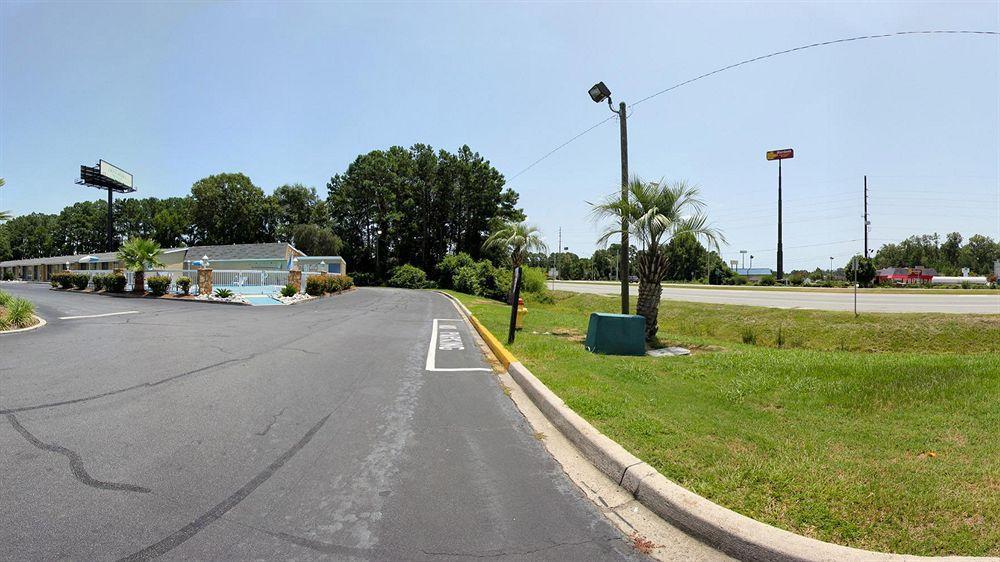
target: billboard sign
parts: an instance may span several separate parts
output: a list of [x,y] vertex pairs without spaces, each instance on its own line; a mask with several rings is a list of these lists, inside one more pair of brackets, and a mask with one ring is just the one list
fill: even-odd
[[766,158],[768,161],[775,160],[790,159],[794,157],[794,153],[793,149],[782,149],[776,150],[767,151]]
[[132,174],[128,173],[121,169],[103,160],[99,160],[99,171],[100,175],[109,178],[130,188],[133,188],[133,178]]

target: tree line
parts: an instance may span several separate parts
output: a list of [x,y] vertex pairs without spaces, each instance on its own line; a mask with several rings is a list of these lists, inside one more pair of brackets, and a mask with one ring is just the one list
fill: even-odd
[[943,240],[937,233],[911,236],[898,243],[884,244],[876,253],[873,260],[876,268],[922,266],[934,268],[940,275],[961,275],[961,268],[969,268],[973,274],[988,275],[993,272],[994,262],[1000,259],[1000,242],[981,234],[972,235],[966,241],[959,232],[953,232],[946,235]]
[[[482,244],[496,225],[525,218],[516,205],[519,196],[504,185],[505,179],[489,162],[466,145],[454,153],[419,143],[408,149],[396,146],[359,155],[343,173],[332,175],[324,198],[314,188],[297,183],[278,186],[269,196],[244,173],[221,173],[195,181],[188,196],[164,198],[122,198],[114,201],[114,245],[137,236],[152,239],[163,247],[288,241],[309,255],[343,255],[354,271],[365,272],[381,278],[395,266],[408,262],[429,269],[449,253],[466,252],[477,259],[483,256]],[[107,202],[99,200],[77,202],[54,214],[34,213],[13,218],[0,225],[0,260],[100,252],[106,250]]]

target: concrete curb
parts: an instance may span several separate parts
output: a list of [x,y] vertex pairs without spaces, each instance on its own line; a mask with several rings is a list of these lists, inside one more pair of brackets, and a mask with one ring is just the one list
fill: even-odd
[[35,325],[25,328],[4,331],[0,331],[0,335],[12,334],[26,332],[34,330],[43,327],[48,323],[43,318],[37,315],[32,315],[39,321]]
[[610,478],[618,482],[640,502],[663,519],[709,545],[740,560],[779,562],[829,562],[845,560],[868,562],[901,562],[923,560],[994,561],[998,558],[953,556],[943,557],[928,557],[875,552],[833,544],[806,537],[765,524],[718,505],[678,485],[601,433],[570,408],[507,351],[458,299],[441,292],[457,304],[492,350],[495,342],[511,360],[506,366],[509,374],[555,427],[578,448],[585,458]]

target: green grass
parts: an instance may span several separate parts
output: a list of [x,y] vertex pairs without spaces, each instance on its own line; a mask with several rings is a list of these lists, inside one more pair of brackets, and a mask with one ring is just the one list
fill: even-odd
[[[616,301],[599,296],[556,293],[553,305],[529,301],[526,326],[510,349],[549,387],[600,430],[678,483],[727,507],[770,524],[819,539],[861,548],[915,554],[1000,555],[1000,316],[916,315],[863,315],[855,321],[854,314],[667,302],[661,305],[660,337],[667,342],[694,346],[691,357],[660,358],[600,356],[587,352],[581,344],[590,311],[615,311]],[[510,309],[498,303],[457,294],[493,333],[505,333]],[[748,326],[755,332],[756,346],[742,343]],[[788,348],[775,348],[779,325]]]
[[[671,282],[662,282],[663,288],[682,289],[737,290],[760,291],[827,292],[836,293],[854,293],[853,287],[822,287],[796,286],[724,285],[710,285],[693,283]],[[999,288],[987,286],[980,286],[976,288],[963,289],[958,287],[949,288],[940,286],[926,286],[922,285],[911,287],[885,287],[859,288],[859,294],[946,294],[950,295],[961,294],[996,295],[1000,292]],[[557,282],[620,286],[619,281],[588,280],[582,281],[570,281],[561,280]],[[637,287],[637,283],[632,283],[632,287]]]

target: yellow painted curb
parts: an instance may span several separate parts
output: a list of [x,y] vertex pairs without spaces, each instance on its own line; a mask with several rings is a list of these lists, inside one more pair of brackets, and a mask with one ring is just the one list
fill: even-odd
[[511,363],[519,361],[500,342],[489,330],[485,328],[471,312],[461,301],[449,294],[443,291],[435,291],[451,300],[460,307],[480,335],[490,348],[493,353],[501,363],[505,369],[509,367]]

